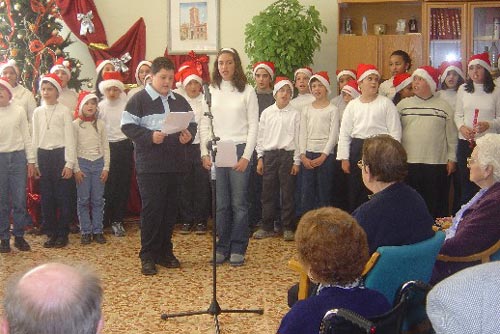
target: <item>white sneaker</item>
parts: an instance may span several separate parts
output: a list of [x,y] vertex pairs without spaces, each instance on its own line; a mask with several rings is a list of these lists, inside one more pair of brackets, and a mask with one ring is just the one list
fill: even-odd
[[122,237],[126,235],[125,230],[123,226],[122,222],[116,222],[112,223],[112,228],[113,232],[116,237]]

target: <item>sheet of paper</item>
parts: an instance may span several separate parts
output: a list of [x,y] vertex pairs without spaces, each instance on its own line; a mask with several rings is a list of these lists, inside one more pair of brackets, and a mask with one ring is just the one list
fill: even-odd
[[226,141],[219,141],[217,144],[217,151],[215,163],[217,167],[234,167],[237,162],[237,157],[236,146],[232,140],[228,140]]
[[162,132],[166,134],[172,134],[178,132],[187,128],[190,122],[194,117],[193,110],[188,112],[169,112],[166,117],[163,125]]

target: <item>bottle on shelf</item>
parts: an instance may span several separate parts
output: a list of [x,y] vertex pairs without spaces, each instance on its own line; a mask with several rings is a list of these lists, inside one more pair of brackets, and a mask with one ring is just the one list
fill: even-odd
[[492,41],[492,44],[489,50],[489,56],[492,68],[495,72],[498,68],[498,60],[499,52],[497,47],[495,41]]

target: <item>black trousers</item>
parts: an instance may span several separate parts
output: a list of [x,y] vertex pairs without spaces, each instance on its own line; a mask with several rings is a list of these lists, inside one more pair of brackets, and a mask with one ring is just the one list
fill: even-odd
[[209,185],[209,172],[203,167],[200,152],[200,144],[191,144],[186,147],[187,160],[186,169],[184,172],[182,184],[180,188],[179,215],[180,220],[185,224],[197,224],[199,223],[206,224],[209,210],[209,194],[210,190]]
[[271,231],[274,229],[274,223],[276,208],[276,197],[281,191],[281,221],[285,230],[294,230],[295,226],[295,192],[296,176],[291,174],[293,163],[293,151],[277,150],[264,152],[263,163],[264,173],[262,178],[263,182],[262,199],[262,227],[264,230]]
[[408,172],[407,183],[417,191],[424,199],[431,214],[434,218],[449,216],[449,194],[447,170],[445,164],[438,164],[434,165],[430,164],[410,163],[408,165]]
[[182,177],[182,173],[172,173],[145,173],[137,174],[138,187],[140,192],[142,205],[141,214],[141,249],[139,255],[142,260],[148,260],[157,261],[172,254],[173,250],[173,245],[171,240],[174,227],[176,220],[178,190],[179,183]]
[[104,199],[105,197],[104,218],[104,225],[107,226],[114,222],[122,222],[127,210],[127,205],[130,189],[132,171],[133,157],[133,145],[129,138],[121,141],[109,143],[110,149],[110,166],[109,175],[105,186]]

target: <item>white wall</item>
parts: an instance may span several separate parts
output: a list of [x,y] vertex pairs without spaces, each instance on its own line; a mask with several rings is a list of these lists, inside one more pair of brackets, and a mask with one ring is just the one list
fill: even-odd
[[[140,17],[144,18],[146,26],[146,58],[151,59],[163,55],[167,45],[168,31],[167,23],[168,1],[162,0],[134,1],[112,0],[94,0],[99,14],[105,28],[109,45],[111,45],[125,33]],[[244,33],[245,25],[250,22],[252,18],[275,0],[220,0],[220,47],[234,47],[241,54],[244,68],[248,63],[248,59],[244,53]],[[315,54],[313,67],[314,71],[325,70],[329,72],[333,88],[336,84],[335,75],[337,56],[336,52],[338,29],[337,19],[338,15],[338,8],[337,1],[331,0],[300,0],[305,6],[314,5],[320,12],[320,18],[329,31],[322,36],[322,45],[320,50]],[[74,58],[80,59],[83,63],[81,76],[91,78],[95,82],[95,67],[86,46],[78,40],[68,50]]]

